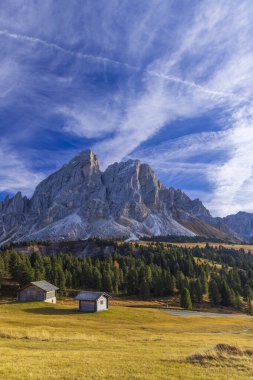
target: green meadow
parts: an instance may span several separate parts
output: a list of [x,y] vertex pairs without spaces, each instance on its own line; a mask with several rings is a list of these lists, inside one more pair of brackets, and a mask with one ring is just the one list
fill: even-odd
[[77,304],[60,302],[56,305],[41,303],[14,303],[0,304],[0,379],[18,379],[164,379],[253,379],[253,317],[236,315],[232,317],[180,316],[170,315],[159,309],[116,306],[111,306],[109,311],[93,314],[83,314],[76,311]]

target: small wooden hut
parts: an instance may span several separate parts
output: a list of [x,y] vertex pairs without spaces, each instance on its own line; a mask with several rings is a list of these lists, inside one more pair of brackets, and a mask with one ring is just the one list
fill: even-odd
[[29,301],[41,301],[53,303],[56,303],[56,291],[60,289],[59,288],[55,286],[44,280],[42,281],[38,281],[32,282],[23,287],[24,288],[19,289],[17,297],[18,301],[24,302]]
[[82,290],[74,299],[79,301],[79,311],[84,312],[96,312],[108,310],[109,306],[109,298],[112,298],[107,293],[103,292],[83,291]]

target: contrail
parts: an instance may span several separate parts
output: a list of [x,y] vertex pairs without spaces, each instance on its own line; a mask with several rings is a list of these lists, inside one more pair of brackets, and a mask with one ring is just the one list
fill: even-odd
[[[0,35],[10,38],[35,44],[39,44],[44,47],[48,49],[52,49],[58,51],[62,53],[79,59],[90,60],[94,60],[103,63],[107,63],[112,64],[117,66],[121,66],[131,70],[138,71],[140,68],[136,66],[130,65],[126,63],[111,59],[106,57],[87,54],[66,49],[54,43],[51,43],[36,37],[20,34],[12,33],[7,30],[0,30]],[[151,70],[146,71],[147,74],[178,83],[192,87],[200,91],[213,96],[224,97],[228,97],[236,99],[236,100],[245,101],[246,99],[232,93],[226,92],[221,92],[213,90],[210,90],[205,87],[190,81],[180,79],[180,78],[168,75],[158,72]]]
[[26,35],[18,34],[9,32],[8,30],[0,30],[0,35],[21,41],[23,41],[41,45],[48,49],[52,49],[63,53],[72,56],[76,58],[88,60],[94,60],[99,61],[103,63],[107,63],[125,67],[132,70],[138,70],[138,68],[134,66],[130,65],[126,63],[111,59],[101,56],[99,56],[77,52],[75,52],[71,50],[66,49],[54,43],[50,43],[42,39]]
[[211,90],[203,86],[187,80],[183,80],[180,78],[168,75],[154,71],[147,71],[147,74],[154,76],[159,77],[163,79],[188,86],[196,89],[209,95],[220,97],[232,98],[236,100],[242,101],[249,100],[242,97],[229,92],[226,92]]

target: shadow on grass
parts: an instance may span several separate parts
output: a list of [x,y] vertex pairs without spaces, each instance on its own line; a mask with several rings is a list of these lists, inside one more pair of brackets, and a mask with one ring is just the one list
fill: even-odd
[[22,311],[33,314],[48,315],[68,315],[75,314],[79,314],[81,313],[77,310],[79,309],[63,309],[47,307],[41,307],[43,308],[25,309]]
[[0,305],[11,304],[20,304],[20,302],[16,300],[0,300]]

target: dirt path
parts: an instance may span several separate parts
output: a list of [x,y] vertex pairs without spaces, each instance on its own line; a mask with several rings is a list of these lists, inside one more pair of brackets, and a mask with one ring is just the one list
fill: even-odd
[[199,316],[218,317],[246,317],[246,315],[244,314],[231,314],[217,313],[203,312],[195,311],[177,310],[162,310],[165,312],[169,314],[181,316]]

